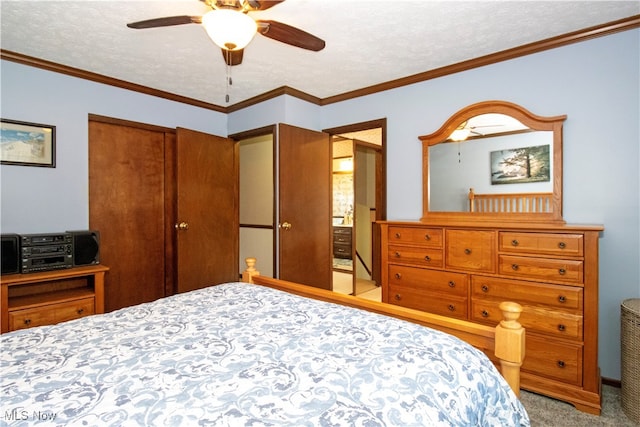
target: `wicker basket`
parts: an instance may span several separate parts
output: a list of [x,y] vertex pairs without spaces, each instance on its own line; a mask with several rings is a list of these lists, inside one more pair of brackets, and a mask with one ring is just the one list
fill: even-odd
[[629,418],[635,422],[640,423],[640,299],[626,299],[621,305],[621,405],[624,412]]

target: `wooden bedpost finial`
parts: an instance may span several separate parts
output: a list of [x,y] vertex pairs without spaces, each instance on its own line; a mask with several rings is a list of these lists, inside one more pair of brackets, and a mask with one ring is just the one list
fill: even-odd
[[518,320],[522,311],[523,311],[521,305],[514,302],[510,302],[506,301],[501,303],[499,307],[502,312],[503,318],[504,320],[500,322],[502,326],[508,329],[517,329],[522,328]]
[[500,360],[502,374],[509,384],[516,395],[519,397],[520,381],[520,368],[525,356],[525,330],[518,321],[519,316],[523,310],[519,304],[512,302],[502,302],[499,307],[503,315],[503,320],[496,326],[495,339],[495,354]]
[[252,257],[249,257],[244,260],[247,266],[246,270],[242,274],[242,281],[248,283],[253,283],[252,277],[256,276],[260,276],[260,272],[255,268],[256,262],[256,258]]
[[474,201],[475,195],[472,187],[471,189],[470,187],[468,195],[469,203],[469,208],[470,212],[475,212],[475,205]]

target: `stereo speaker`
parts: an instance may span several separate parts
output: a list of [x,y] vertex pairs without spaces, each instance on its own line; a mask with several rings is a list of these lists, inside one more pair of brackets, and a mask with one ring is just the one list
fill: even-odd
[[9,274],[16,274],[20,272],[20,237],[16,234],[1,234],[0,259],[0,269],[2,275]]
[[74,266],[92,265],[100,263],[99,255],[100,237],[99,232],[95,230],[87,230],[83,231],[68,231],[73,237]]

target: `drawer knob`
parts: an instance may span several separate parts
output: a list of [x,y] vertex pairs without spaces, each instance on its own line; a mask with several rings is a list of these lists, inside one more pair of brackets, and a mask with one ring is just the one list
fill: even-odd
[[398,232],[395,233],[395,238],[399,239],[401,238],[401,234]]
[[565,249],[566,247],[566,246],[565,242],[559,242],[558,247],[561,249]]
[[425,240],[429,241],[431,240],[431,236],[429,234],[425,234]]
[[566,297],[562,295],[561,295],[558,297],[558,301],[561,303],[565,303],[566,301]]
[[561,324],[558,325],[558,329],[560,332],[564,332],[566,328],[565,325]]
[[24,319],[24,324],[26,325],[30,325],[31,323],[31,319]]
[[399,301],[401,300],[401,296],[400,294],[396,294],[394,298],[395,298],[395,300]]
[[468,248],[465,248],[464,252],[468,255],[472,253],[472,250]]
[[558,270],[558,271],[560,275],[564,275],[566,274],[566,270],[561,268],[561,269]]
[[81,308],[77,310],[77,314],[80,315],[84,312],[84,308]]
[[449,304],[448,306],[448,310],[453,312],[454,310],[455,312],[455,305],[453,304]]
[[481,288],[482,291],[485,292],[485,293],[489,291],[489,287],[486,285],[482,285]]
[[431,261],[431,257],[427,255],[424,257],[425,261],[429,262]]
[[565,362],[561,360],[558,360],[557,362],[557,366],[560,368],[564,368],[565,366]]
[[518,240],[514,239],[511,242],[512,246],[518,246],[519,244]]
[[449,281],[448,283],[449,287],[454,288],[456,285],[454,281]]
[[482,317],[487,318],[489,317],[489,312],[485,310],[484,309],[481,313]]
[[395,253],[395,257],[398,258],[402,257],[401,256],[401,255],[400,253],[396,251]]
[[520,267],[516,264],[512,264],[512,267],[511,265],[512,270],[517,271],[519,268]]
[[395,278],[397,279],[401,279],[402,277],[401,273],[395,273]]

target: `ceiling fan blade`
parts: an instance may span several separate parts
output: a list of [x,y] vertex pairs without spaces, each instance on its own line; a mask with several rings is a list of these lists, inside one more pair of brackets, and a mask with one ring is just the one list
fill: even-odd
[[143,29],[159,27],[170,26],[194,23],[199,24],[203,21],[201,16],[190,16],[184,15],[182,16],[177,16],[157,18],[135,22],[127,24],[127,27],[135,29]]
[[276,21],[266,20],[255,20],[258,24],[258,32],[264,36],[290,45],[313,51],[321,51],[325,46],[325,41],[311,34],[297,28]]
[[251,9],[249,10],[265,10],[270,8],[281,3],[285,1],[283,0],[272,1],[254,0],[248,0],[248,3]]
[[228,50],[224,49],[221,49],[222,54],[225,61],[227,65],[232,66],[238,65],[242,63],[244,49],[241,49],[233,51]]

